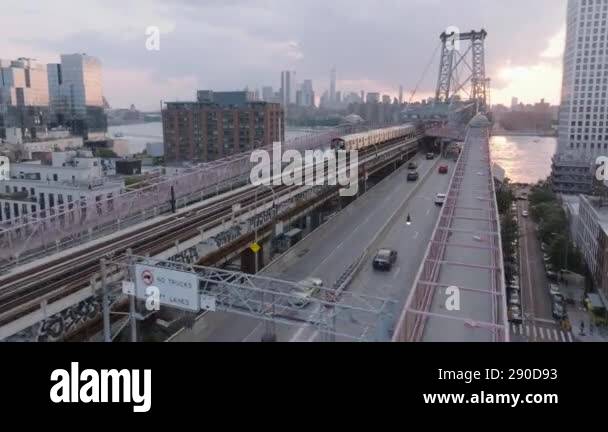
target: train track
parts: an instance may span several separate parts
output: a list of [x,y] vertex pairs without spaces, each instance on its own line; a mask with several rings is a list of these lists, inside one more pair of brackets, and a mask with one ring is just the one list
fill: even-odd
[[[35,268],[26,275],[22,273],[0,278],[0,327],[38,309],[43,298],[50,304],[90,286],[91,279],[100,280],[100,259],[111,255],[114,260],[126,255],[128,249],[132,250],[133,254],[143,256],[147,255],[154,256],[174,246],[176,241],[183,242],[191,239],[199,234],[199,228],[210,229],[220,226],[225,218],[232,215],[233,205],[238,203],[244,208],[256,202],[260,205],[291,192],[301,186],[277,186],[274,191],[253,188],[232,194],[223,201],[211,204],[203,203],[184,214],[172,216],[114,239],[105,241],[76,252],[70,253]],[[361,152],[362,157],[378,151],[376,148]]]
[[[174,218],[160,222],[117,239],[85,250],[43,265],[27,276],[16,275],[2,281],[4,287],[0,292],[0,325],[19,317],[9,313],[22,305],[35,302],[39,299],[60,290],[58,294],[47,299],[49,303],[88,286],[93,276],[100,271],[100,259],[111,254],[117,258],[126,254],[127,249],[132,249],[133,253],[139,255],[155,255],[175,245],[175,241],[186,241],[197,235],[199,227],[203,226],[208,229],[221,225],[222,219],[232,214],[232,206],[237,203],[245,206],[253,204],[256,199],[261,203],[268,200],[273,194],[269,191],[261,191],[255,197],[255,191],[248,191],[234,195],[230,199],[206,208],[192,210],[196,215],[190,217]],[[275,190],[276,195],[285,193],[285,187],[280,187]],[[24,315],[32,310],[28,308],[20,311],[18,315]],[[33,310],[38,305],[32,305]]]

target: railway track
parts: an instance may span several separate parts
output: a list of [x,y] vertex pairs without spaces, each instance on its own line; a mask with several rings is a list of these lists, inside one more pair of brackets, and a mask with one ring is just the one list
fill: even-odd
[[[131,248],[136,255],[155,255],[173,246],[176,240],[183,241],[188,240],[197,235],[199,227],[203,226],[208,229],[221,225],[222,219],[232,214],[232,206],[237,203],[247,206],[252,204],[256,198],[254,192],[248,191],[237,195],[223,202],[204,209],[194,209],[193,213],[198,210],[196,215],[157,223],[152,228],[148,227],[115,240],[39,267],[38,271],[25,277],[14,276],[2,281],[4,287],[0,292],[0,324],[5,323],[7,314],[21,305],[29,303],[62,288],[62,295],[67,295],[85,287],[90,283],[91,277],[100,271],[100,259],[111,254],[119,257],[126,254],[127,249]],[[258,193],[257,199],[261,204],[273,194],[269,190]],[[277,194],[286,193],[280,188],[276,189]],[[56,300],[53,296],[49,301]]]
[[[184,214],[167,218],[114,239],[102,242],[77,252],[73,252],[41,265],[30,271],[27,275],[21,274],[8,275],[0,280],[0,326],[19,318],[40,308],[40,303],[44,298],[49,304],[89,286],[92,279],[100,280],[100,259],[111,255],[115,259],[126,255],[128,248],[136,255],[143,256],[147,255],[154,256],[174,246],[176,241],[182,242],[191,239],[199,234],[199,228],[212,229],[222,224],[226,217],[231,216],[233,205],[239,203],[244,209],[256,202],[260,205],[272,201],[275,196],[279,197],[292,192],[301,186],[277,186],[274,190],[274,196],[272,190],[253,188],[235,193],[223,201],[211,204],[203,203]],[[377,148],[361,152],[361,157],[377,152]]]

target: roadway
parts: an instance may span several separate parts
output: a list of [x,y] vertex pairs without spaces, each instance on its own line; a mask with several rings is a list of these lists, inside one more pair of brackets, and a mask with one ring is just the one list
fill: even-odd
[[520,282],[522,303],[523,321],[522,325],[511,324],[511,334],[514,341],[545,342],[573,342],[573,334],[564,332],[552,316],[552,302],[549,290],[549,281],[547,277],[540,242],[536,234],[536,225],[531,218],[522,216],[523,211],[529,211],[528,201],[518,201],[518,209],[520,269]]
[[[392,174],[335,216],[332,220],[315,231],[265,269],[262,273],[288,280],[297,281],[310,276],[322,279],[326,287],[331,287],[350,265],[360,259],[363,253],[369,249],[349,288],[351,292],[393,299],[402,305],[410,289],[440,211],[434,204],[434,198],[437,193],[446,192],[454,165],[452,161],[441,161],[450,166],[450,175],[438,175],[439,158],[428,162],[422,154],[415,157],[419,167],[420,179],[416,182],[407,182],[407,167],[403,167]],[[185,330],[173,340],[178,341],[260,341],[266,327],[263,321],[233,314],[217,312],[207,314],[190,330]],[[382,274],[371,271],[371,264],[376,248],[389,247],[399,251],[399,258],[392,272]],[[277,326],[276,333],[279,341],[317,341],[320,335],[313,327]],[[413,225],[407,226],[404,220],[409,212]]]

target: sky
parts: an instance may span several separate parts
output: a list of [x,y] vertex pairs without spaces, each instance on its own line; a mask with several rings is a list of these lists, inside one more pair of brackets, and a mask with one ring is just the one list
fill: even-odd
[[[337,68],[337,89],[346,92],[374,91],[397,96],[401,84],[407,101],[416,90],[414,99],[433,95],[437,80],[439,34],[452,25],[463,31],[486,29],[486,73],[492,80],[491,102],[509,104],[513,95],[525,103],[533,103],[543,98],[554,104],[560,103],[561,65],[565,33],[566,0],[189,0],[31,0],[3,0],[0,21],[0,59],[28,57],[47,63],[58,62],[60,54],[79,52],[98,57],[103,65],[104,94],[112,107],[127,107],[133,104],[144,110],[158,110],[161,101],[194,100],[197,89],[232,90],[270,85],[279,90],[281,70],[295,70],[297,82],[312,78],[317,96],[328,88],[331,67]],[[152,25],[160,30],[159,50],[146,50],[147,30]]]

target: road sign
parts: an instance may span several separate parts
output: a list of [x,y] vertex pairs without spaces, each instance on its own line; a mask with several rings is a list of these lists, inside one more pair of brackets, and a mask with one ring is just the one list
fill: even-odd
[[201,294],[200,297],[200,310],[215,312],[216,310],[216,297],[203,294]]
[[197,311],[200,309],[199,286],[197,274],[184,272],[163,268],[138,264],[135,267],[136,278],[135,282],[136,288],[136,297],[143,300],[147,300],[154,292],[153,288],[157,288],[160,295],[160,304],[180,309],[191,311]]
[[122,290],[123,294],[128,295],[135,295],[135,285],[133,282],[127,281],[123,281],[122,284]]
[[255,242],[251,244],[250,249],[254,252],[252,253],[256,254],[261,250],[261,246],[257,243],[256,244]]

